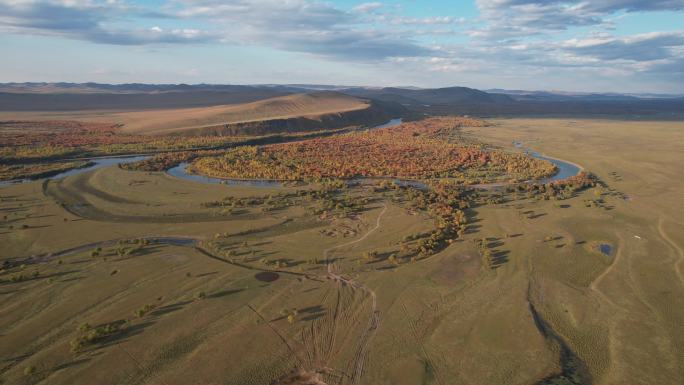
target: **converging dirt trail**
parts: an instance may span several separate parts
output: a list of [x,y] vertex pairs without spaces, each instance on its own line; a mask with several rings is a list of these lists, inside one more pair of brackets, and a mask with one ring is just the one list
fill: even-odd
[[667,244],[675,250],[679,257],[675,261],[675,271],[679,277],[680,281],[684,283],[684,275],[681,270],[682,261],[684,261],[684,250],[678,245],[668,236],[663,227],[664,219],[661,217],[658,224],[658,230],[659,234],[666,244]]
[[[352,385],[358,385],[362,376],[370,341],[379,324],[379,312],[377,308],[377,297],[375,292],[352,278],[344,275],[339,271],[335,271],[334,265],[330,262],[329,253],[334,250],[362,242],[379,229],[381,225],[381,220],[388,208],[387,204],[383,204],[383,207],[376,220],[375,226],[358,239],[326,249],[323,253],[328,272],[324,277],[347,286],[354,290],[358,289],[366,293],[371,298],[371,315],[366,326],[359,338],[354,357],[353,370],[350,376]],[[154,244],[162,244],[192,248],[211,258],[252,270],[271,271],[267,269],[261,269],[230,261],[222,258],[199,246],[201,239],[190,237],[149,236],[138,238]],[[38,262],[47,262],[54,259],[74,255],[99,247],[112,247],[125,239],[113,239],[104,241],[89,243],[39,257]],[[279,270],[272,270],[281,273],[306,276],[304,274]],[[290,348],[288,342],[284,341],[286,345]],[[313,280],[315,276],[310,276]]]
[[349,277],[345,277],[340,273],[335,271],[333,264],[329,262],[329,252],[333,250],[352,245],[361,242],[380,228],[380,222],[388,207],[387,204],[383,204],[383,208],[376,220],[376,225],[364,235],[356,240],[326,249],[323,253],[324,259],[327,266],[327,277],[334,281],[345,284],[354,289],[358,289],[367,293],[371,299],[371,314],[367,326],[360,337],[355,357],[354,370],[351,375],[351,384],[358,385],[362,376],[369,343],[373,335],[379,324],[379,312],[377,309],[377,297],[374,291]]
[[328,273],[330,273],[332,266],[329,262],[329,258],[328,253],[333,250],[341,248],[355,244],[360,242],[364,240],[374,232],[379,229],[380,225],[380,221],[382,217],[385,213],[388,208],[386,204],[383,204],[383,209],[376,220],[376,225],[360,238],[350,242],[335,246],[334,246],[323,251],[323,255],[325,262],[328,267]]
[[606,303],[620,310],[627,311],[624,307],[618,304],[606,295],[607,294],[598,287],[605,277],[614,272],[615,268],[622,260],[625,247],[623,239],[620,233],[616,232],[616,235],[619,241],[616,247],[615,257],[609,266],[590,283],[589,288],[602,300]]

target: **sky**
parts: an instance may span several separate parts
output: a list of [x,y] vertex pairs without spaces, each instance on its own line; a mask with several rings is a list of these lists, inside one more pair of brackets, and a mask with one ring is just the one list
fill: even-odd
[[339,0],[0,0],[0,82],[48,81],[117,83],[312,84],[439,87],[462,86],[484,89],[496,88],[558,91],[684,93],[684,0],[449,0],[361,1]]

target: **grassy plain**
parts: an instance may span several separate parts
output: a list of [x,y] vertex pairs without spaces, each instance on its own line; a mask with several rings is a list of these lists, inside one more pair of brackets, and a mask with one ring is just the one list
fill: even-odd
[[[431,212],[416,209],[397,192],[363,185],[340,190],[332,196],[349,207],[320,212],[322,199],[298,191],[319,191],[320,185],[279,188],[207,185],[176,179],[165,174],[106,168],[48,183],[37,182],[1,187],[0,260],[8,262],[0,275],[0,383],[13,384],[121,384],[547,384],[680,384],[684,375],[684,317],[682,191],[683,123],[583,120],[496,120],[494,126],[462,128],[465,134],[514,152],[513,140],[537,151],[576,163],[595,173],[609,185],[585,190],[566,200],[539,200],[522,192],[504,192],[502,202],[486,204],[498,191],[485,190],[471,200],[466,233],[433,254],[412,260],[400,251],[417,243],[410,237],[431,232],[435,225]],[[220,208],[202,203],[268,196],[292,205],[257,203]],[[94,336],[74,353],[70,344],[90,333]],[[192,239],[193,243],[155,242],[160,237]],[[116,242],[141,238],[152,239],[149,244]],[[611,252],[600,253],[599,245],[611,245]]]
[[[498,120],[493,128],[467,130],[479,138],[508,147],[513,139],[543,153],[578,163],[596,174],[613,188],[626,195],[626,199],[610,199],[608,205],[610,210],[584,209],[579,201],[567,209],[554,210],[544,220],[554,220],[550,228],[563,237],[565,245],[558,252],[543,246],[533,248],[539,255],[529,254],[531,281],[535,287],[534,296],[543,314],[589,363],[597,383],[653,383],[674,384],[684,379],[684,330],[681,326],[684,319],[684,255],[680,246],[684,243],[684,184],[684,170],[680,167],[684,150],[684,125],[680,122],[645,122],[593,120],[514,120]],[[615,255],[607,265],[577,261],[567,246],[576,240],[607,241],[615,245]]]

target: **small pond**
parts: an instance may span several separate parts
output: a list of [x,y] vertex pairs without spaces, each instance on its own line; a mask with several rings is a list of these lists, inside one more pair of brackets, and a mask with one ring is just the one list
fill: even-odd
[[259,281],[264,282],[273,282],[279,279],[279,274],[274,272],[262,272],[255,274],[255,278]]
[[605,255],[611,256],[613,248],[612,245],[608,244],[600,244],[599,247],[599,251]]

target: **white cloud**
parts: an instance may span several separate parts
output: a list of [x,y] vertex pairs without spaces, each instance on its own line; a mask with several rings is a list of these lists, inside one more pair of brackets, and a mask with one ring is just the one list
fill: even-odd
[[218,38],[209,31],[189,30],[182,30],[178,29],[167,31],[155,26],[150,29],[138,28],[116,28],[111,26],[117,18],[126,18],[143,13],[142,9],[129,6],[120,2],[110,1],[79,0],[43,1],[27,0],[23,1],[9,0],[0,0],[0,7],[3,11],[0,15],[0,31],[5,31],[13,33],[32,33],[46,35],[53,35],[105,44],[126,45],[195,43],[214,41]]
[[684,46],[684,31],[676,32],[656,32],[623,37],[605,37],[581,39],[572,39],[562,42],[561,47],[565,50],[580,55],[607,61],[614,60],[626,60],[640,62],[645,62],[657,60],[673,59],[684,57],[681,50]]
[[443,25],[464,23],[466,20],[463,18],[458,18],[450,16],[441,16],[439,17],[411,18],[403,17],[397,17],[390,20],[390,24],[417,25]]
[[684,10],[684,0],[606,0],[596,1],[574,0],[475,0],[486,26],[471,32],[471,36],[490,39],[498,39],[515,38],[557,31],[563,31],[573,27],[586,26],[602,26],[608,29],[614,28],[614,20],[610,18],[617,12],[674,11]]
[[378,2],[369,2],[367,3],[363,3],[353,8],[353,11],[363,13],[371,13],[377,10],[382,8],[384,6],[382,3]]
[[[368,1],[350,9],[344,9],[322,0],[171,0],[156,9],[147,8],[122,0],[0,0],[0,33],[33,34],[56,36],[104,44],[129,45],[161,50],[176,44],[222,44],[227,51],[234,45],[246,45],[305,54],[300,60],[306,61],[316,56],[330,62],[339,61],[386,66],[400,70],[417,78],[426,73],[452,80],[463,73],[465,79],[481,74],[508,79],[532,79],[533,74],[573,77],[577,74],[599,74],[603,76],[637,76],[684,80],[684,32],[658,32],[629,36],[615,36],[614,28],[625,13],[664,10],[674,11],[684,9],[684,0],[656,0],[652,1],[620,0],[593,1],[575,0],[475,0],[482,16],[476,20],[467,20],[457,15],[443,14],[419,17],[403,14],[401,7]],[[599,28],[603,33],[585,32],[570,39],[559,40],[578,27]],[[192,78],[195,68],[182,74]]]

